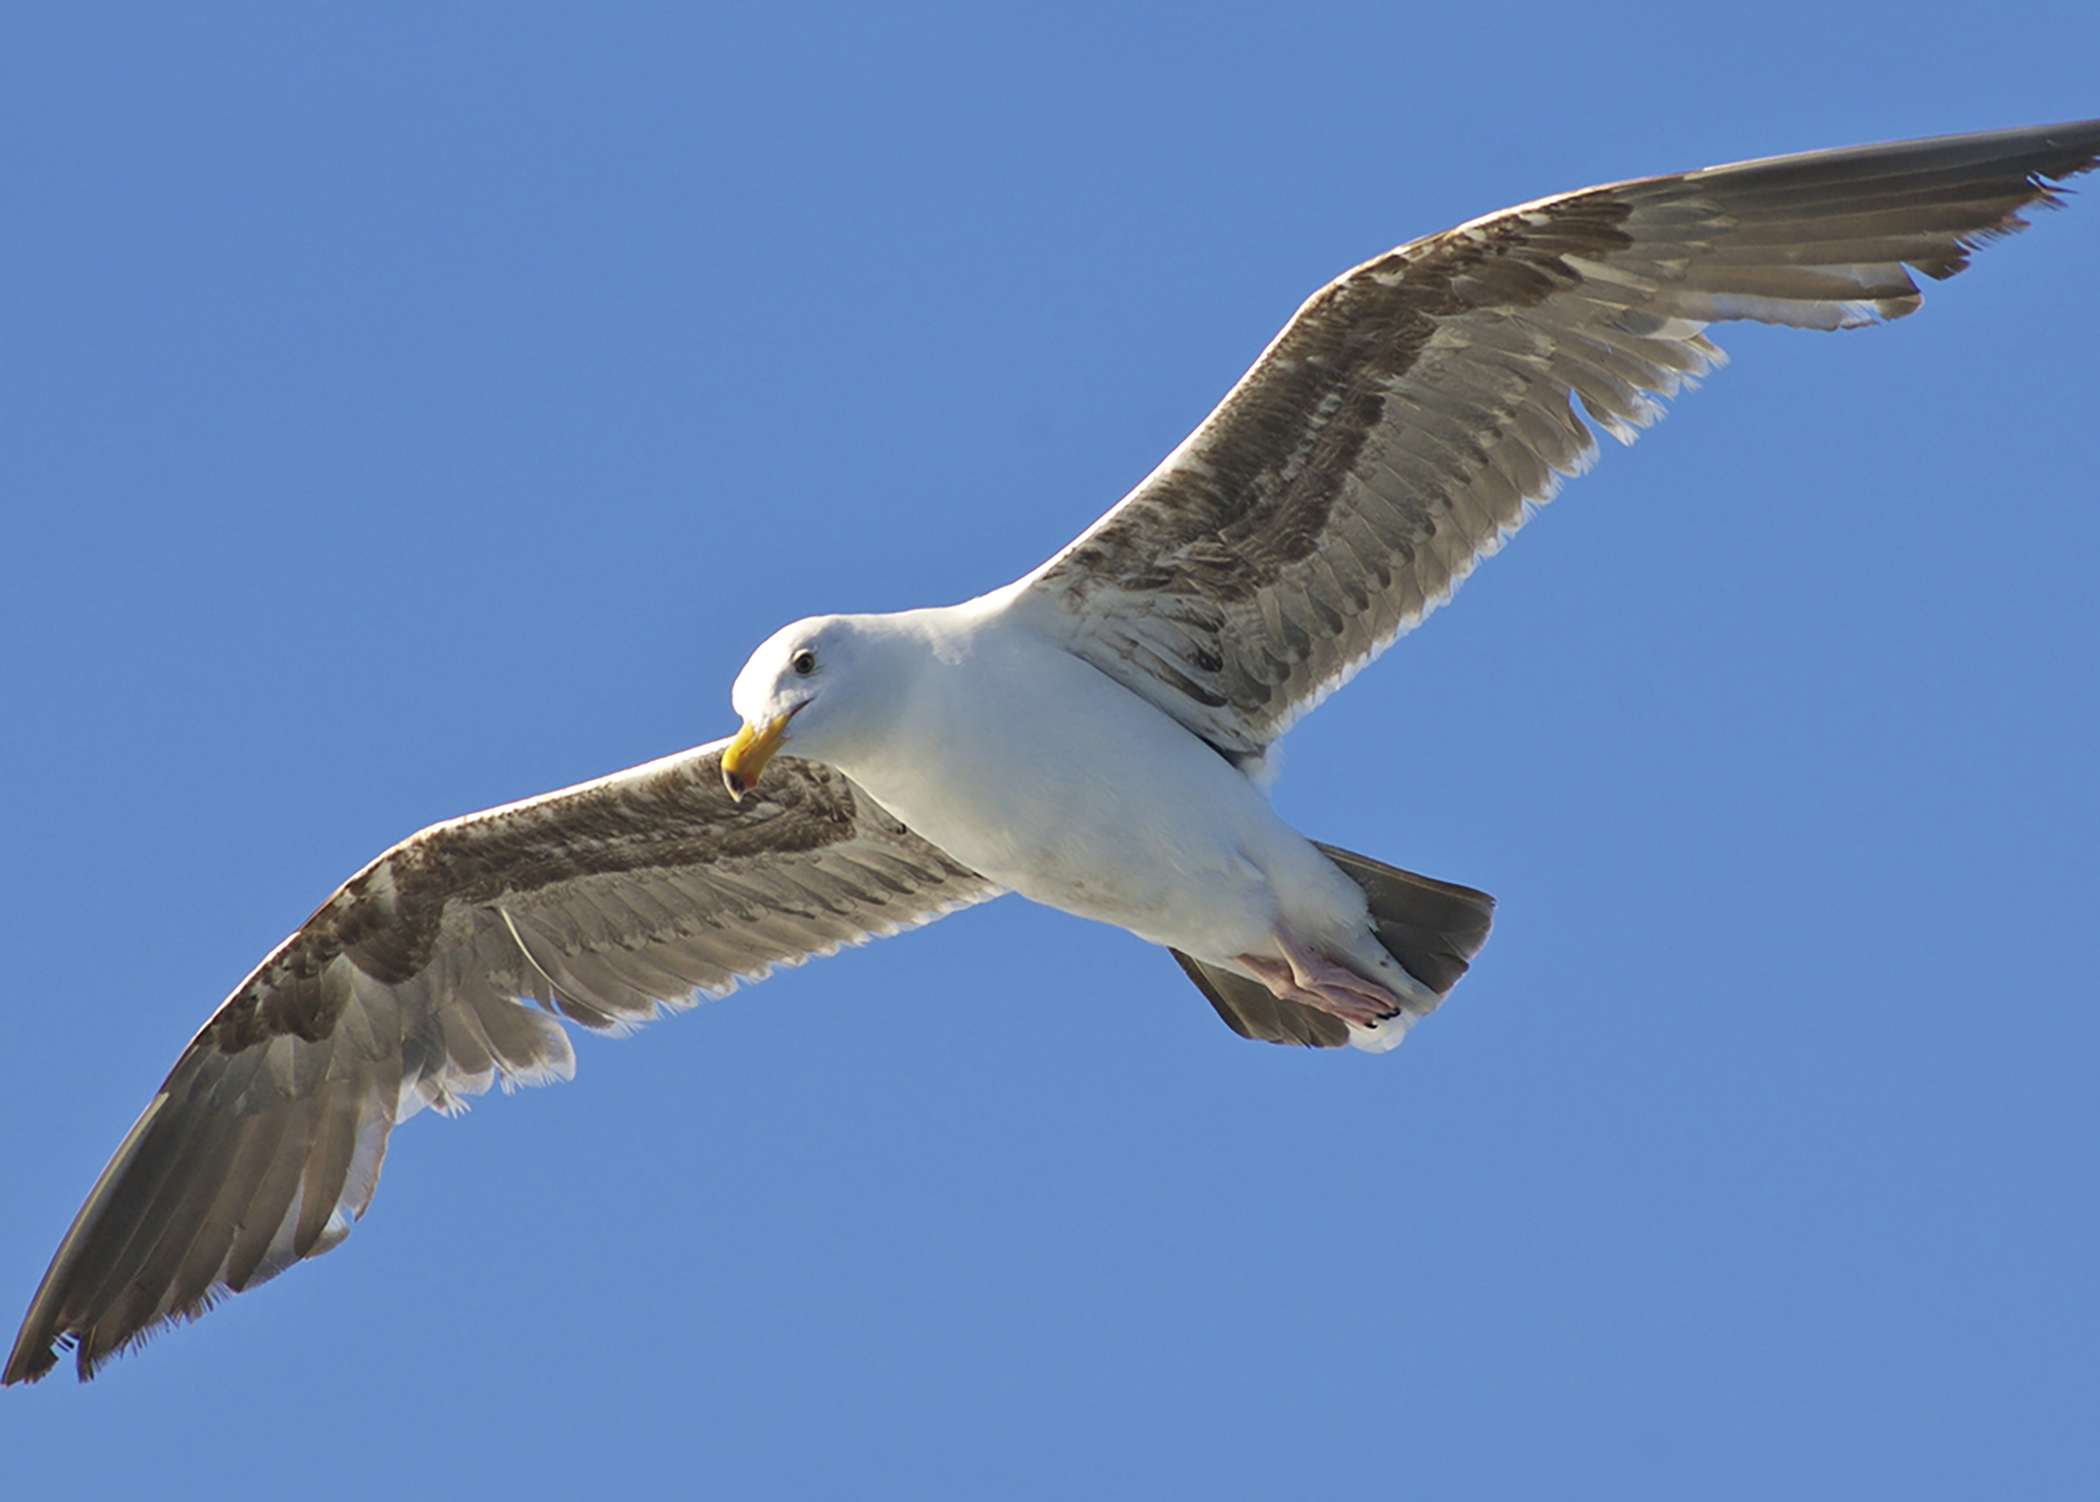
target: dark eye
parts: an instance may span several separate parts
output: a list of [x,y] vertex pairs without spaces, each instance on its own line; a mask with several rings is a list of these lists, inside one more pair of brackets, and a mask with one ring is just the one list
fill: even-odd
[[816,660],[813,652],[806,648],[797,651],[791,658],[791,665],[796,675],[809,676],[815,671]]

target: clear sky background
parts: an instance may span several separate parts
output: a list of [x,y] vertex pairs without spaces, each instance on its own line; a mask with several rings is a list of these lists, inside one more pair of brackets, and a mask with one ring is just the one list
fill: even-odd
[[[12,1495],[712,1495],[726,1497],[2091,1497],[2100,1486],[2100,1154],[2095,559],[2100,556],[2100,193],[2089,190],[1889,328],[1845,336],[1723,330],[1734,362],[1630,452],[1615,447],[1434,619],[1292,734],[1278,804],[1308,833],[1498,894],[1497,933],[1451,1004],[1383,1059],[1264,1048],[1232,1037],[1161,951],[1014,899],[793,973],[622,1042],[580,1038],[578,1080],[403,1127],[372,1210],[344,1247],[106,1370],[0,1396],[0,1484]],[[1308,292],[1389,244],[1557,189],[1759,154],[2100,114],[2100,7],[2010,4],[979,6],[9,6],[0,24],[0,842],[9,1080],[0,1107],[0,1305],[11,1332],[71,1214],[183,1042],[245,971],[365,859],[417,827],[726,734],[729,683],[752,645],[801,613],[954,601],[1018,576],[1109,505],[1196,423]]]

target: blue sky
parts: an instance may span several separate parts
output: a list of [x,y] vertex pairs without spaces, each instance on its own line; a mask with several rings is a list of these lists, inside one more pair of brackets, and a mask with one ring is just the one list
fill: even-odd
[[[403,1128],[372,1210],[345,1247],[106,1371],[0,1397],[10,1489],[368,1497],[374,1485],[550,1497],[620,1487],[741,1497],[2073,1497],[2095,1487],[2100,1024],[2090,954],[2100,882],[2092,577],[2100,207],[2090,189],[1889,328],[1844,337],[1724,330],[1733,365],[1549,508],[1442,613],[1291,734],[1278,805],[1308,833],[1498,894],[1498,931],[1455,999],[1391,1057],[1308,1055],[1235,1039],[1157,950],[1013,899],[791,974],[620,1043],[581,1038],[578,1080]],[[251,965],[353,869],[413,828],[725,734],[734,670],[775,626],[812,610],[947,602],[1018,576],[1106,508],[1200,418],[1307,292],[1387,245],[1559,188],[1758,154],[2100,113],[2092,7],[1991,7],[1430,6],[893,8],[13,6],[0,24],[0,559],[0,766],[11,1088],[0,1095],[0,1311],[14,1319],[92,1178],[189,1034]]]

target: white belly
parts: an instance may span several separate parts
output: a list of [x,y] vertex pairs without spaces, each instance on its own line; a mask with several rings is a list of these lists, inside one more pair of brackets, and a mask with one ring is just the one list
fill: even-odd
[[1020,630],[982,632],[967,652],[925,676],[879,757],[845,768],[876,799],[920,834],[991,879],[1040,903],[1110,923],[1213,962],[1267,950],[1280,914],[1310,933],[1363,925],[1364,904],[1356,887],[1274,814],[1266,798],[1242,773],[1162,712],[1055,645]]

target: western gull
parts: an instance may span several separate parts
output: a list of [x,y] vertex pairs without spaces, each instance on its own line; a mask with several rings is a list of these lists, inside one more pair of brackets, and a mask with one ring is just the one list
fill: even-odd
[[242,982],[185,1049],[87,1197],[31,1303],[3,1380],[35,1381],[70,1347],[81,1378],[151,1332],[337,1245],[369,1204],[391,1129],[427,1105],[449,1113],[484,1089],[568,1077],[575,1059],[561,1019],[615,1031],[819,954],[906,929],[1010,890],[1166,946],[1228,1024],[1250,1039],[1384,1050],[1447,995],[1488,933],[1488,896],[1306,840],[1270,808],[1266,756],[1289,725],[1424,617],[1597,451],[1592,425],[1625,443],[1721,356],[1704,330],[1735,318],[1829,330],[1900,317],[1919,305],[1912,271],[1943,280],[2100,156],[2100,120],[1788,156],[1613,184],[1542,199],[1404,245],[1348,271],[1308,300],[1212,414],[1113,510],[1026,578],[959,606],[798,621],[762,644],[734,683],[738,735],[565,790],[425,828],[356,873]]

